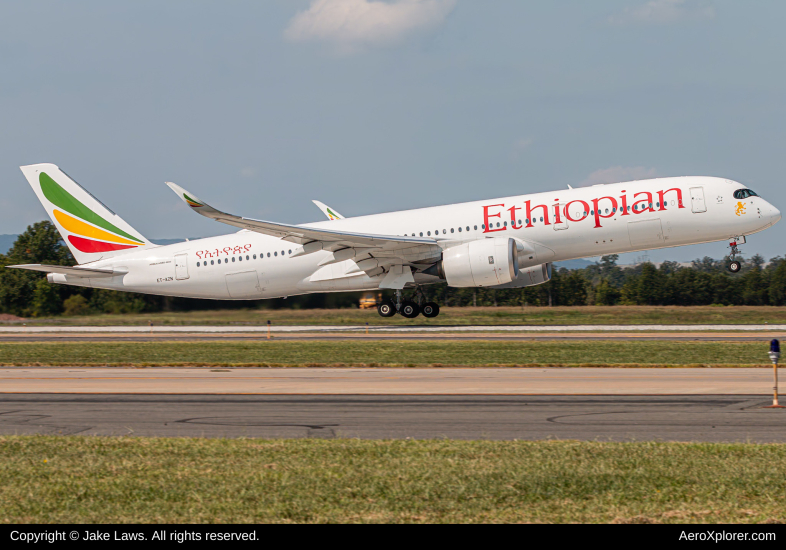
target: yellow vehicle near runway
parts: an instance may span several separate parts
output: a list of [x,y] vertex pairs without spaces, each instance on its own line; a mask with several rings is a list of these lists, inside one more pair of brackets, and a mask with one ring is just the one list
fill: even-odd
[[359,309],[376,309],[382,300],[382,293],[377,293],[368,292],[364,293],[359,302]]

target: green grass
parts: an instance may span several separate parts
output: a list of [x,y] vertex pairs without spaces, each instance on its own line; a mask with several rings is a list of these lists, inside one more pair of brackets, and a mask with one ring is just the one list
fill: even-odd
[[671,307],[649,306],[588,306],[584,307],[513,307],[443,308],[440,316],[430,320],[421,316],[414,320],[408,320],[398,316],[388,319],[381,318],[375,310],[342,309],[336,310],[270,310],[258,309],[224,310],[138,314],[77,316],[27,320],[27,325],[87,325],[96,326],[119,325],[147,325],[150,320],[156,325],[260,325],[269,320],[276,325],[363,325],[367,322],[373,325],[415,325],[436,326],[463,325],[552,325],[637,324],[786,324],[786,307],[722,306]]
[[390,365],[405,366],[430,365],[605,365],[614,364],[637,365],[765,365],[769,364],[767,343],[745,342],[600,341],[308,341],[262,341],[195,342],[108,342],[0,343],[0,365],[213,365],[258,366]]
[[661,522],[746,523],[786,521],[786,445],[643,443],[434,441],[154,439],[80,437],[14,436],[0,438],[0,518],[7,523],[194,522],[198,523],[311,522]]

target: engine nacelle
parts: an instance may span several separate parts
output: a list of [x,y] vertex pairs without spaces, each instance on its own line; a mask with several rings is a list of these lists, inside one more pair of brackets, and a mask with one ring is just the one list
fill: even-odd
[[520,270],[518,277],[514,280],[506,284],[494,286],[493,288],[505,289],[516,288],[521,288],[530,286],[534,286],[548,282],[552,276],[552,263],[545,263],[539,265],[526,268]]
[[519,273],[517,257],[517,246],[515,240],[510,238],[493,238],[472,241],[459,246],[446,249],[443,253],[440,270],[450,287],[488,287],[508,283],[516,279]]

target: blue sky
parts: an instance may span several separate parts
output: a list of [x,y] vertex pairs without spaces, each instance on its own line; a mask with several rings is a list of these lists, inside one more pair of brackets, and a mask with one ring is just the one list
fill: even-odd
[[[19,164],[55,162],[149,238],[196,237],[227,233],[225,228],[191,213],[162,182],[173,180],[220,208],[248,216],[300,224],[322,218],[310,199],[320,199],[348,216],[547,190],[571,185],[659,176],[714,175],[742,181],[786,211],[783,159],[786,148],[786,73],[783,69],[785,4],[764,1],[662,0],[553,1],[549,2],[442,0],[335,0],[68,2],[32,0],[0,3],[0,175],[5,195],[0,207],[0,233],[16,233],[46,216],[18,169]],[[749,240],[746,254],[782,255],[783,223]],[[653,261],[724,255],[723,243],[652,252]]]

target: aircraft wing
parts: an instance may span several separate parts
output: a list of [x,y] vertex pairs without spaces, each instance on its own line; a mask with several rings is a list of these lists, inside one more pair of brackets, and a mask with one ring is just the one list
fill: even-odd
[[334,209],[331,208],[325,204],[321,202],[316,200],[311,200],[325,215],[329,220],[344,219],[345,217],[343,216]]
[[9,268],[22,269],[50,273],[54,273],[83,278],[106,278],[126,274],[125,270],[118,270],[98,268],[87,268],[76,266],[48,265],[41,264],[27,264],[23,265],[5,266]]
[[[427,267],[440,258],[442,250],[435,239],[418,237],[356,233],[272,222],[247,218],[230,214],[217,210],[176,184],[167,181],[168,186],[194,211],[204,216],[228,225],[279,238],[303,246],[292,257],[300,256],[324,250],[333,252],[332,256],[321,262],[320,267],[353,259],[356,266],[350,272],[365,272],[369,277],[388,272],[391,280],[412,282],[411,270],[405,269],[402,276],[402,268],[406,266],[420,268]],[[384,286],[380,288],[397,288]]]

